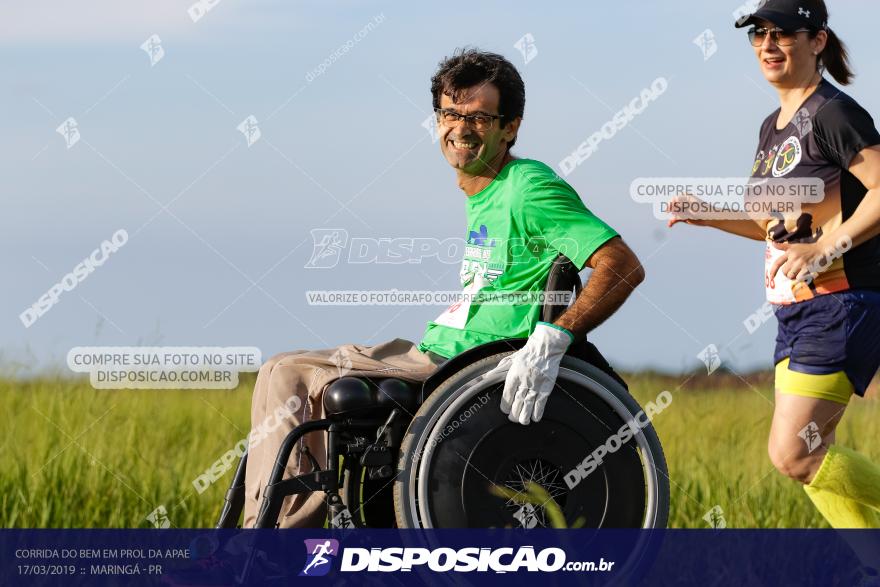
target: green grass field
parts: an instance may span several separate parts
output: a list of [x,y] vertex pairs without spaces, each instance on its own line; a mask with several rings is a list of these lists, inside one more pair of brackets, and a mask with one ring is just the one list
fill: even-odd
[[[252,377],[243,377],[241,385],[233,391],[95,391],[86,380],[43,379],[26,382],[0,381],[0,412],[3,422],[0,444],[0,527],[151,527],[145,516],[163,505],[173,527],[209,527],[215,520],[233,469],[200,495],[191,482],[247,434]],[[798,484],[783,478],[774,470],[765,452],[772,408],[772,386],[767,376],[754,378],[752,388],[731,375],[696,376],[679,388],[686,378],[644,374],[628,376],[632,393],[643,406],[665,388],[673,392],[674,402],[654,420],[670,467],[672,497],[670,523],[672,527],[708,527],[703,516],[716,505],[721,507],[728,527],[827,527]],[[853,400],[838,431],[838,441],[880,462],[878,435],[879,400]]]

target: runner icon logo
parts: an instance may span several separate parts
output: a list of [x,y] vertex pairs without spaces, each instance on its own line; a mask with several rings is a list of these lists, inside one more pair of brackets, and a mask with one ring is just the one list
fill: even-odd
[[348,232],[344,229],[314,229],[310,230],[313,241],[313,252],[311,257],[305,265],[305,268],[333,268],[339,263],[340,255],[348,240]]
[[536,527],[538,523],[537,514],[535,508],[532,504],[526,503],[517,510],[512,516],[520,523],[522,528],[530,529]]
[[710,344],[702,350],[697,356],[705,365],[709,374],[711,374],[721,366],[721,359],[717,348],[715,344]]
[[703,56],[705,62],[717,52],[717,42],[714,34],[711,29],[706,29],[698,36],[692,42],[701,49]]
[[806,444],[808,449],[808,452],[811,453],[821,445],[823,440],[820,434],[818,425],[813,421],[811,421],[802,429],[798,432],[798,436],[802,438]]
[[526,65],[537,56],[538,52],[535,42],[534,36],[530,33],[525,33],[514,45],[514,47],[519,50],[523,57],[525,66]]
[[329,571],[331,567],[331,562],[334,557],[338,555],[339,549],[339,544],[337,540],[333,539],[304,539],[306,549],[307,557],[306,563],[299,576],[306,576],[313,577],[326,575]]
[[813,126],[811,116],[809,111],[807,108],[803,108],[797,112],[792,122],[798,130],[801,139],[813,131]]
[[720,505],[716,505],[706,513],[702,518],[714,529],[723,529],[727,527],[727,523],[724,516],[724,512]]

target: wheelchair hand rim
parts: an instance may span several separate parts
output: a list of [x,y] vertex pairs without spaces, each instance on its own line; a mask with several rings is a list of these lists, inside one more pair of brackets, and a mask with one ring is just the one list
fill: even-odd
[[[428,470],[437,443],[428,442],[436,436],[435,431],[444,429],[448,422],[463,404],[469,401],[482,390],[503,381],[506,377],[506,372],[499,372],[490,376],[482,375],[463,384],[459,391],[441,404],[434,412],[425,427],[425,433],[419,438],[413,454],[420,455],[418,467],[410,467],[409,473],[411,481],[414,473],[418,474],[416,489],[407,497],[411,510],[419,513],[419,523],[422,528],[433,528],[431,517],[426,505]],[[646,438],[644,429],[640,428],[638,433],[633,435],[642,456],[646,493],[645,515],[643,519],[643,528],[654,528],[659,509],[659,485],[658,470],[654,456]],[[584,374],[561,365],[558,377],[581,385],[597,395],[611,407],[613,411],[626,422],[637,415],[628,410],[621,400],[603,384]]]

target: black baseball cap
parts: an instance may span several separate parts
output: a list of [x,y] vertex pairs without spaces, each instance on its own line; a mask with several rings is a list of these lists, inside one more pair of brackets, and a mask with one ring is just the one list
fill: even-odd
[[735,23],[735,28],[741,28],[754,23],[758,20],[766,20],[785,30],[795,30],[801,28],[808,28],[816,30],[821,30],[827,27],[828,14],[823,2],[818,2],[814,0],[763,0],[755,12],[740,17]]

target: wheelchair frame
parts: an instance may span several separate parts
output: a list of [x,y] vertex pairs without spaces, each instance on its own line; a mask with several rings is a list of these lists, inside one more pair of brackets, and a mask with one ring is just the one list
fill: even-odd
[[[261,496],[262,500],[255,528],[275,528],[285,496],[322,490],[326,496],[330,528],[348,528],[363,525],[358,518],[354,518],[339,493],[342,488],[343,474],[347,474],[348,483],[355,483],[355,487],[346,487],[350,494],[360,495],[361,480],[352,474],[361,467],[370,480],[389,479],[394,475],[402,442],[412,416],[392,397],[397,406],[388,411],[380,406],[374,409],[362,411],[355,417],[340,413],[323,419],[305,422],[290,432],[279,449],[268,483]],[[521,348],[526,342],[525,338],[493,341],[470,349],[446,361],[420,386],[412,412],[444,381],[468,365],[498,353]],[[303,435],[323,430],[327,435],[327,469],[319,469],[316,459],[306,450],[303,454],[312,464],[312,472],[284,479],[284,472],[294,448]],[[236,528],[241,515],[245,499],[245,475],[248,456],[245,452],[240,461],[227,494],[216,528]],[[555,259],[544,291],[573,291],[575,297],[581,292],[581,283],[577,268],[564,255]],[[566,354],[580,359],[609,375],[626,390],[628,386],[611,367],[594,345],[585,340],[573,345]],[[402,380],[379,376],[340,378],[328,387],[328,391],[337,385],[344,395],[346,384],[361,385],[366,381],[381,388],[384,382]],[[541,319],[550,323],[567,308],[568,304],[544,304]],[[393,510],[389,515],[389,525],[395,519]],[[344,460],[341,468],[339,463],[341,456]]]

